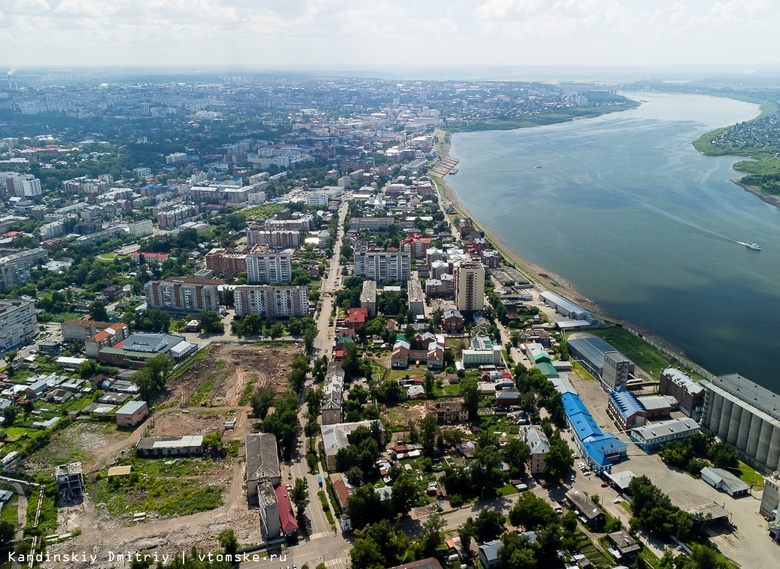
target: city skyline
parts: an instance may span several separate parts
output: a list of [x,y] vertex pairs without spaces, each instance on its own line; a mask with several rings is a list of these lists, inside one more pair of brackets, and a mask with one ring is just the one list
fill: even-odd
[[774,57],[779,42],[772,32],[780,21],[780,11],[767,0],[726,0],[714,3],[703,0],[660,0],[633,6],[614,0],[492,0],[413,3],[409,1],[305,0],[282,2],[236,0],[152,0],[18,0],[0,9],[0,41],[5,49],[0,64],[12,69],[35,66],[144,66],[148,65],[241,66],[261,68],[375,68],[581,66],[654,67],[668,65],[722,65],[747,71],[776,64]]

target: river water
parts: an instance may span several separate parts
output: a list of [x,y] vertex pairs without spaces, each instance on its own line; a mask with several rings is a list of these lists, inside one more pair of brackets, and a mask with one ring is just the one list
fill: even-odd
[[[627,93],[630,98],[643,101],[636,109],[581,121],[517,130],[454,134],[451,155],[460,160],[459,174],[447,178],[461,201],[517,254],[566,278],[613,316],[637,324],[681,347],[689,358],[715,374],[736,372],[780,393],[780,374],[775,373],[780,327],[780,211],[732,183],[734,157],[704,157],[690,143],[708,130],[755,118],[759,111],[757,105],[723,98],[679,94]],[[737,241],[757,242],[764,248],[760,253],[749,250]]]

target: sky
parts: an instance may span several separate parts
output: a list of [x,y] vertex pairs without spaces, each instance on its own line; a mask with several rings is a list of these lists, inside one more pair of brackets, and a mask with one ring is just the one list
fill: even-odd
[[245,66],[257,68],[369,68],[573,66],[636,67],[677,65],[745,67],[777,66],[780,41],[780,3],[775,0],[239,0],[0,0],[0,65],[15,68],[41,66]]

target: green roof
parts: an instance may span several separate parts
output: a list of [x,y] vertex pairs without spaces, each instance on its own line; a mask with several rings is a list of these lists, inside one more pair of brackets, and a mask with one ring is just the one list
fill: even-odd
[[559,375],[557,371],[554,367],[550,362],[538,362],[535,367],[541,371],[544,376],[549,377],[558,377]]
[[347,336],[343,336],[338,339],[337,344],[354,344],[354,340],[351,338]]
[[549,354],[545,353],[538,353],[534,356],[534,360],[537,364],[540,362],[545,362],[550,363],[551,361]]

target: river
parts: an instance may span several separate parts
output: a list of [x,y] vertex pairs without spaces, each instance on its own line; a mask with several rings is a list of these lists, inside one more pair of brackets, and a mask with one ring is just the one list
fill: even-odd
[[[447,180],[465,206],[519,255],[564,277],[612,316],[636,324],[682,348],[686,356],[715,374],[736,372],[780,393],[780,377],[775,372],[780,311],[780,211],[732,183],[734,157],[705,157],[694,149],[690,142],[709,130],[754,118],[759,112],[758,105],[709,96],[628,92],[626,96],[643,102],[638,108],[595,118],[535,128],[454,134],[450,155],[460,160],[459,173]],[[737,241],[758,242],[764,250],[752,252]]]

